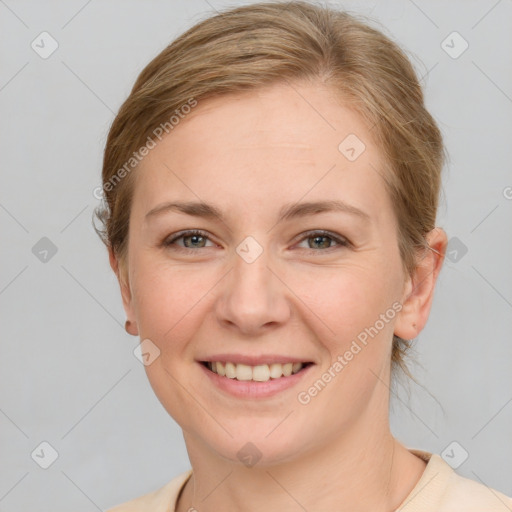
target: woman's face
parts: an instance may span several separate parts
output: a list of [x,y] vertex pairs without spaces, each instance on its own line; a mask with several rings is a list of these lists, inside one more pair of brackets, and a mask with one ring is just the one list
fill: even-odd
[[[248,454],[263,464],[289,460],[338,440],[341,432],[373,437],[387,428],[389,370],[393,333],[407,288],[397,245],[397,225],[382,177],[382,158],[360,116],[343,107],[323,85],[276,85],[256,91],[203,101],[144,158],[136,172],[129,233],[127,280],[123,295],[127,316],[136,326],[148,352],[147,376],[160,402],[184,430],[185,437],[215,455],[242,462]],[[213,373],[202,362],[223,362],[222,368],[237,379]],[[309,363],[294,375],[266,379],[290,371],[290,363]]]

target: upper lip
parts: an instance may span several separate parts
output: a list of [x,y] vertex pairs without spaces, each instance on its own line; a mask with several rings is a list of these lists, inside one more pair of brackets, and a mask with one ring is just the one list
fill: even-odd
[[253,366],[276,363],[282,364],[291,363],[304,363],[313,362],[307,358],[300,358],[284,355],[275,354],[257,355],[229,354],[225,353],[223,354],[217,354],[197,359],[201,362],[230,362],[236,364],[243,364]]

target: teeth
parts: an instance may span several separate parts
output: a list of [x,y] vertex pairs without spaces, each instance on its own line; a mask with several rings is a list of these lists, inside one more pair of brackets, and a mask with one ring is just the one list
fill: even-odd
[[292,372],[293,374],[300,370],[302,367],[302,363],[293,363],[292,368]]
[[304,367],[304,363],[286,363],[284,364],[276,363],[253,366],[242,364],[236,364],[229,362],[208,362],[208,368],[219,375],[232,379],[236,379],[240,381],[250,381],[265,382],[271,379],[281,378],[283,376],[287,377],[298,372]]
[[254,366],[252,369],[252,380],[261,382],[265,382],[269,380],[270,378],[270,373],[269,366],[267,365],[257,365],[259,366]]
[[282,375],[283,374],[282,365],[277,363],[275,363],[270,365],[270,377],[275,378],[280,378]]
[[237,364],[236,367],[236,379],[240,381],[245,381],[252,380],[252,369],[250,366],[242,364]]
[[226,362],[225,367],[226,378],[227,377],[232,379],[236,378],[236,366],[232,363]]
[[225,366],[221,362],[217,362],[216,367],[216,373],[220,375],[221,376],[225,376],[226,374]]

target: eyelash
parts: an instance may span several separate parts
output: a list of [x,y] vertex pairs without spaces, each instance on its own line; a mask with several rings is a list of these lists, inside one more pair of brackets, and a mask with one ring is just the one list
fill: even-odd
[[[334,246],[323,249],[310,249],[310,250],[318,253],[323,252],[330,252],[335,249],[342,247],[348,247],[352,245],[347,239],[325,230],[313,230],[305,233],[304,235],[297,243],[301,242],[310,238],[323,237],[329,238],[338,244],[338,246]],[[166,248],[170,248],[174,246],[173,248],[182,252],[189,253],[197,253],[198,249],[204,249],[202,248],[192,248],[182,247],[175,245],[176,241],[182,238],[197,235],[211,241],[207,233],[200,230],[190,230],[178,233],[170,239],[168,238],[163,241],[162,246]]]

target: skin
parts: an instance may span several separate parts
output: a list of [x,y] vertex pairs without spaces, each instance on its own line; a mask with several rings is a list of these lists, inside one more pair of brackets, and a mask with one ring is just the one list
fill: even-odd
[[[123,267],[111,251],[111,264],[118,277],[131,334],[150,339],[160,350],[160,356],[145,368],[152,387],[166,410],[181,425],[194,474],[179,497],[178,512],[194,507],[200,512],[224,510],[255,511],[390,511],[398,507],[420,479],[426,464],[393,438],[389,428],[390,362],[393,332],[405,339],[414,339],[426,324],[447,241],[444,230],[437,228],[427,235],[432,251],[426,251],[411,279],[404,273],[397,244],[397,222],[380,173],[382,157],[361,117],[346,107],[322,84],[275,85],[254,91],[204,101],[150,152],[137,168],[129,231],[128,257]],[[195,359],[222,352],[245,354],[283,354],[316,363],[300,384],[269,398],[253,400],[229,396],[212,385]],[[404,307],[306,406],[297,401],[297,392],[307,390],[350,346],[359,333],[376,322],[397,300]],[[369,214],[368,222],[348,213],[326,211],[277,223],[278,210],[287,203],[332,200],[345,201]],[[225,215],[224,222],[171,211],[146,218],[148,211],[163,203],[176,200],[213,202]],[[337,148],[348,134],[355,134],[367,147],[352,163]],[[248,264],[235,250],[247,236],[252,236],[264,250],[254,262]],[[250,469],[236,455],[247,442],[255,444],[262,458]],[[173,234],[190,228],[206,231],[209,238],[181,238],[168,247],[161,244]],[[336,240],[303,233],[323,228],[349,240],[349,246],[338,245]]]

